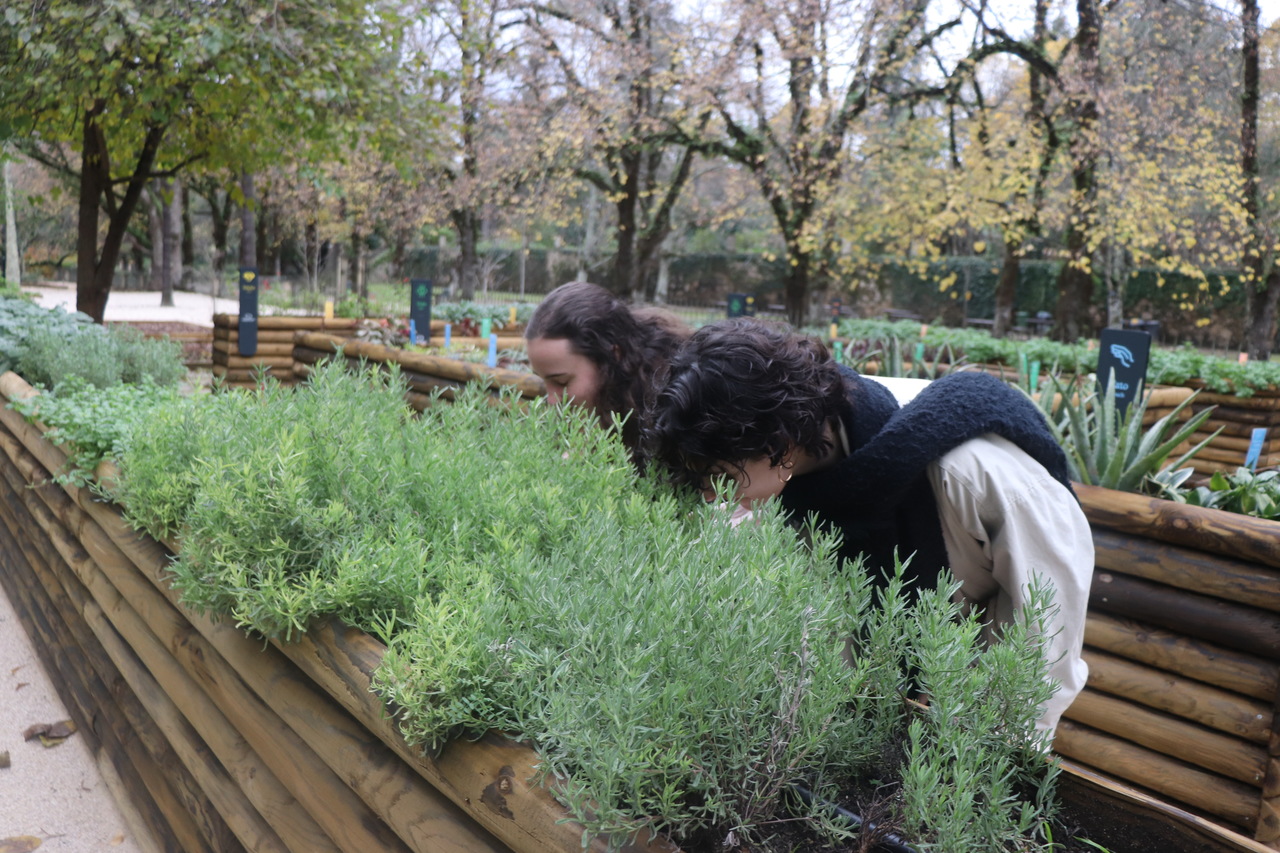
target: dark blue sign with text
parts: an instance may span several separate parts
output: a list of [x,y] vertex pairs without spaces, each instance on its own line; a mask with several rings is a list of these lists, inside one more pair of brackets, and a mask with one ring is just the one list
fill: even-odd
[[1100,394],[1105,393],[1109,382],[1114,374],[1114,388],[1116,405],[1120,417],[1124,416],[1130,403],[1134,401],[1139,389],[1145,382],[1152,336],[1148,332],[1121,330],[1108,328],[1102,331],[1100,338],[1100,352],[1098,362],[1097,378]]
[[[432,296],[432,279],[410,279],[410,319],[413,324],[417,337],[425,343],[430,343],[431,304]],[[417,339],[411,343],[420,343]]]
[[257,270],[252,268],[241,268],[239,272],[239,287],[238,353],[242,356],[251,356],[256,354],[258,335],[258,300],[259,286]]

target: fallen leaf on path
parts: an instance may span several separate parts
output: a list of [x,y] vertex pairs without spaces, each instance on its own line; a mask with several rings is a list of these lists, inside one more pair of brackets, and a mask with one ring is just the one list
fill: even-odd
[[124,843],[125,837],[122,832],[113,837],[109,842],[111,846],[118,846]]
[[5,769],[9,768],[11,764],[10,755],[9,751],[0,751],[0,769]]
[[0,839],[0,853],[27,853],[36,849],[41,846],[42,842],[39,838],[28,836],[18,836]]
[[[58,745],[76,731],[76,724],[71,720],[64,720],[56,723],[41,723],[30,726],[24,732],[24,740],[29,741],[38,737],[43,745],[47,747]],[[0,853],[5,853],[1,849]]]
[[31,683],[25,682],[20,682],[14,688],[16,692],[28,686]]

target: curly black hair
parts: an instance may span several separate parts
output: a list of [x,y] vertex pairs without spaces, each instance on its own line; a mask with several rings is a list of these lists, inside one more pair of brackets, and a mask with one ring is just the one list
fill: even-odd
[[657,308],[633,307],[601,286],[586,282],[570,282],[554,289],[537,307],[526,328],[526,341],[542,338],[567,340],[572,351],[590,359],[600,371],[600,388],[597,409],[605,426],[615,423],[614,417],[631,414],[622,425],[622,439],[635,458],[639,458],[641,413],[651,398],[655,373],[664,367],[669,357],[690,334],[692,330],[673,314]]
[[742,473],[742,462],[765,456],[776,466],[793,446],[819,458],[829,453],[832,443],[826,428],[845,396],[844,380],[823,344],[811,338],[796,334],[787,327],[749,318],[739,318],[706,325],[693,334],[671,359],[649,414],[644,434],[645,451],[675,484],[702,488],[727,465]]

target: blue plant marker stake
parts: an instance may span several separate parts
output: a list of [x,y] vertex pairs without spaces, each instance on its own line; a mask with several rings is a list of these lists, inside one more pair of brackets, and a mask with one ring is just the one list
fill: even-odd
[[451,323],[446,323],[444,326],[444,346],[446,350],[451,346]]
[[413,319],[409,319],[409,342],[412,344],[418,344],[418,339],[416,331],[416,321]]
[[1245,466],[1251,470],[1255,470],[1260,457],[1261,452],[1267,433],[1267,428],[1263,427],[1253,428],[1251,435],[1251,439],[1245,462]]
[[489,337],[489,350],[487,363],[489,367],[497,367],[497,337],[496,333],[491,333]]

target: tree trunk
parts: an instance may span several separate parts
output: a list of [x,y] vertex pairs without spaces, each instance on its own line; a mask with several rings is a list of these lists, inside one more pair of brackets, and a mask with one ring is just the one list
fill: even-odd
[[[78,202],[76,308],[101,324],[113,281],[114,272],[130,221],[137,206],[165,131],[164,127],[151,127],[146,132],[123,197],[117,203],[111,187],[111,172],[107,142],[96,120],[105,106],[98,101],[82,115],[83,126],[80,182]],[[98,253],[99,209],[105,197],[109,213],[107,231]]]
[[307,221],[304,228],[304,270],[308,292],[315,293],[319,288],[319,259],[320,241],[318,237],[317,222],[313,219]]
[[243,172],[241,179],[241,188],[244,201],[241,210],[241,228],[239,254],[239,267],[244,268],[257,268],[257,244],[256,215],[257,199],[254,182],[254,176],[248,172]]
[[181,191],[181,226],[182,230],[181,251],[182,266],[184,271],[193,269],[195,262],[194,233],[191,210],[191,192],[185,184],[179,182],[178,186]]
[[1017,290],[1020,278],[1021,266],[1021,240],[1006,234],[1004,244],[1004,254],[994,297],[994,314],[992,330],[993,337],[1002,338],[1007,337],[1014,324]]
[[1096,0],[1077,0],[1078,31],[1074,40],[1081,69],[1080,91],[1071,99],[1076,128],[1071,145],[1072,161],[1072,190],[1066,246],[1068,256],[1058,278],[1058,296],[1053,336],[1060,341],[1074,341],[1089,329],[1087,315],[1093,291],[1093,284],[1088,247],[1088,234],[1093,216],[1096,191],[1096,166],[1098,154],[1095,130],[1098,118],[1100,24]]
[[1276,273],[1270,236],[1259,214],[1259,167],[1257,154],[1259,90],[1259,8],[1257,0],[1242,0],[1242,39],[1243,90],[1241,98],[1241,169],[1244,180],[1244,200],[1247,232],[1242,266],[1247,294],[1247,308],[1245,350],[1250,360],[1263,361],[1269,360],[1276,333],[1276,310],[1280,292],[1280,277]]
[[16,225],[13,198],[13,187],[10,174],[10,160],[4,159],[3,170],[5,217],[5,262],[4,277],[16,287],[21,283],[21,260]]
[[788,321],[793,327],[799,329],[808,323],[810,279],[809,273],[810,261],[808,253],[795,244],[789,244],[787,256],[789,261],[784,284],[784,303],[786,308]]
[[459,239],[459,256],[457,262],[458,281],[461,300],[474,300],[478,281],[478,260],[477,245],[480,221],[478,214],[473,209],[463,209],[450,212],[450,218],[453,223]]
[[160,292],[164,289],[165,273],[164,246],[164,227],[163,182],[158,179],[149,183],[143,204],[147,218],[148,227],[150,264],[146,290],[153,292]]
[[608,287],[615,295],[626,298],[643,299],[643,291],[640,285],[636,254],[637,230],[638,174],[628,167],[627,175],[628,181],[615,205],[617,216],[616,239],[616,253],[608,281]]
[[182,188],[180,182],[170,179],[166,184],[167,194],[163,208],[164,231],[163,239],[164,272],[163,276],[161,306],[172,307],[174,303],[173,293],[180,281],[183,267],[181,243],[182,239]]
[[368,297],[368,288],[365,273],[366,256],[364,244],[364,237],[358,228],[353,228],[352,237],[352,264],[354,288],[359,298],[367,303]]

